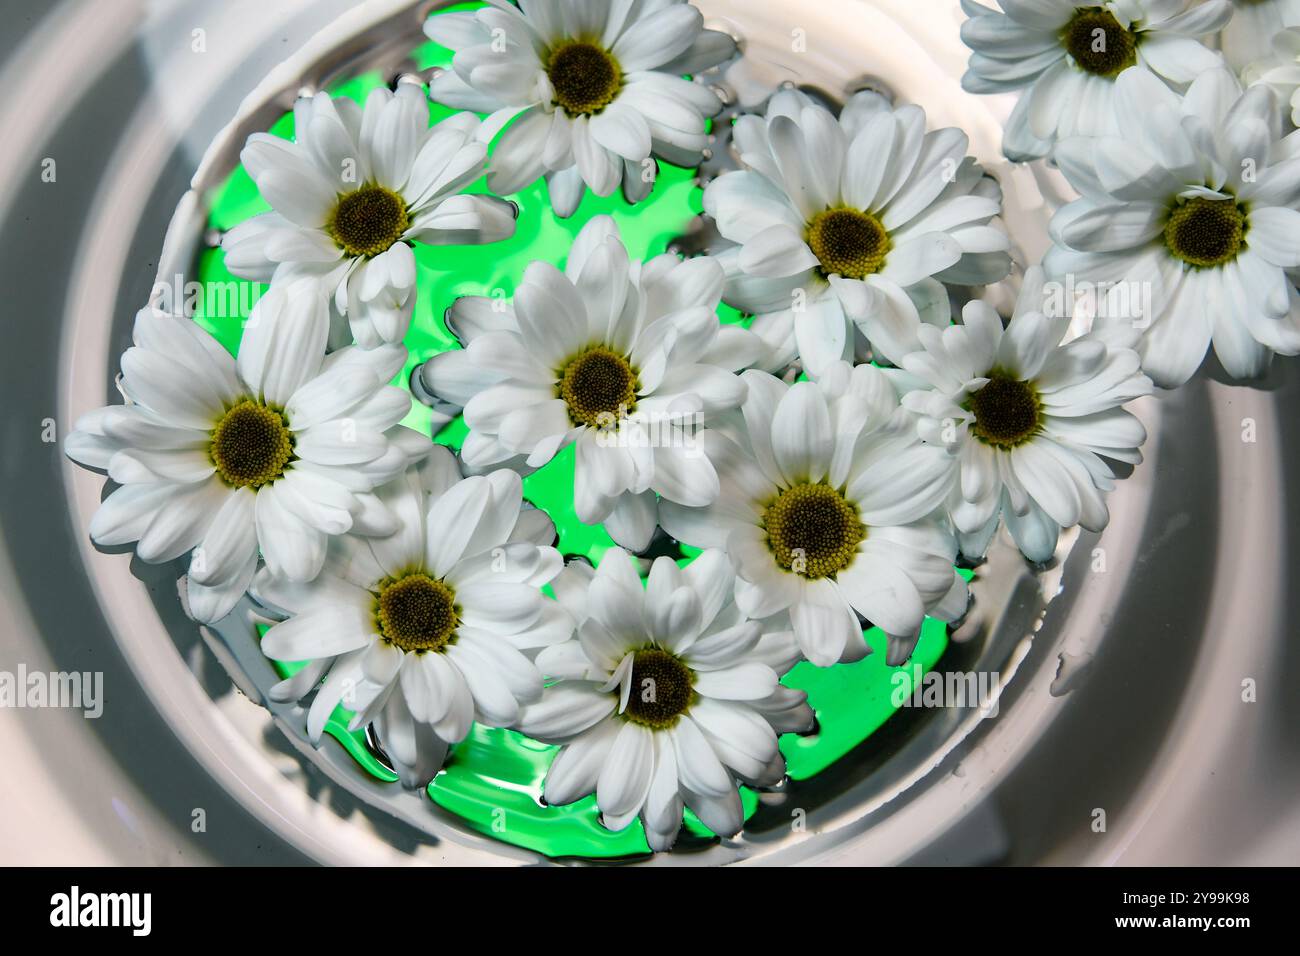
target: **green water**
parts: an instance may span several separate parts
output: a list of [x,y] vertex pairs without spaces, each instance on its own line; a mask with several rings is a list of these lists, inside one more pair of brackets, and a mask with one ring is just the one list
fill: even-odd
[[[411,370],[435,353],[459,347],[441,318],[456,297],[502,289],[508,297],[529,261],[542,258],[561,267],[572,238],[592,216],[608,213],[616,220],[631,257],[644,259],[663,252],[701,210],[701,194],[692,171],[663,164],[651,198],[631,207],[618,195],[603,199],[588,193],[573,218],[561,221],[550,212],[541,181],[510,197],[520,206],[517,232],[510,240],[486,246],[416,246],[418,301],[406,343],[410,355],[395,384],[406,386]],[[427,789],[432,800],[474,829],[498,839],[554,857],[618,858],[649,852],[639,821],[618,834],[600,827],[594,796],[565,807],[544,806],[541,799],[543,781],[555,749],[513,731],[474,726],[468,738],[451,750],[446,766]],[[792,781],[807,781],[868,739],[895,711],[891,698],[895,669],[885,665],[885,636],[876,628],[864,633],[874,653],[860,662],[823,669],[801,662],[782,681],[806,692],[818,719],[818,732],[809,736],[785,735],[780,742]],[[524,481],[525,497],[551,515],[559,532],[558,548],[567,555],[582,555],[597,563],[612,541],[602,528],[582,525],[573,512],[573,448],[568,449]],[[213,197],[209,225],[224,230],[269,208],[242,167],[237,167]],[[325,729],[367,772],[398,787],[396,776],[367,748],[364,732],[346,729],[352,714],[340,706]],[[903,678],[910,694],[913,665],[928,673],[947,647],[946,625],[928,620]],[[195,319],[235,354],[246,315],[206,314],[206,294],[196,308]],[[239,282],[225,268],[221,249],[201,253],[197,278],[204,283]],[[367,74],[330,87],[330,92],[361,101],[382,79],[378,74]],[[418,47],[412,55],[421,70],[450,63],[450,52],[430,42]],[[713,836],[688,812],[680,849]],[[458,449],[466,429],[458,417],[433,438]],[[428,434],[431,426],[429,409],[417,402],[404,424]],[[272,125],[270,132],[291,139],[294,119],[290,113]],[[758,808],[757,794],[742,787],[746,819]],[[738,313],[724,305],[718,312],[723,322],[744,321]],[[286,677],[302,664],[279,661],[277,668]],[[433,123],[454,112],[434,105]],[[682,564],[694,557],[695,549],[683,548]],[[482,179],[470,191],[487,192]]]

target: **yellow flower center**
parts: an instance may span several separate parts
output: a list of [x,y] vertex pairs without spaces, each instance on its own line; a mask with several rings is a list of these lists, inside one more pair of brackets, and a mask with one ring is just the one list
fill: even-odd
[[441,650],[453,640],[460,618],[454,592],[447,584],[422,572],[413,572],[394,579],[388,579],[381,583],[375,599],[375,612],[381,637],[404,651],[419,653]]
[[383,253],[402,237],[410,225],[409,214],[404,200],[396,192],[377,185],[371,184],[340,196],[325,225],[325,229],[338,246],[352,257],[372,257]]
[[294,441],[283,412],[251,399],[246,399],[231,407],[220,419],[211,433],[209,455],[220,478],[229,486],[258,488],[283,476],[286,466],[294,460]]
[[866,537],[867,528],[861,521],[856,507],[837,490],[824,483],[801,483],[784,490],[765,508],[760,524],[767,534],[769,547],[779,567],[810,579],[829,577],[849,566],[855,556],[859,543]]
[[674,725],[680,717],[688,711],[694,698],[692,671],[684,662],[670,652],[657,648],[648,648],[634,652],[628,705],[622,716],[628,720],[653,729],[666,729]]
[[965,407],[973,413],[975,419],[970,432],[979,440],[996,448],[1011,449],[1028,441],[1040,432],[1042,421],[1041,402],[1037,392],[1031,383],[1020,381],[1004,372],[996,370],[989,373],[989,382],[968,397]]
[[560,42],[550,50],[546,63],[547,74],[554,93],[554,102],[570,116],[589,115],[599,112],[612,102],[623,85],[623,74],[618,63],[610,53],[597,43],[579,39],[573,39]]
[[625,357],[605,346],[594,346],[582,352],[565,364],[560,371],[556,394],[567,403],[570,417],[574,424],[595,427],[607,427],[635,410],[639,384],[637,372]]
[[1061,33],[1061,41],[1069,55],[1082,70],[1099,76],[1113,78],[1125,69],[1136,64],[1137,34],[1121,25],[1110,11],[1099,7],[1079,9]]
[[1239,205],[1232,199],[1217,200],[1197,197],[1177,204],[1169,215],[1164,232],[1164,240],[1169,251],[1180,260],[1196,267],[1217,267],[1235,259],[1241,248],[1246,229],[1246,217]]
[[846,278],[861,279],[880,271],[892,246],[892,242],[885,228],[875,216],[855,209],[835,208],[818,213],[808,222],[805,239],[820,263],[822,273],[826,275],[837,274]]

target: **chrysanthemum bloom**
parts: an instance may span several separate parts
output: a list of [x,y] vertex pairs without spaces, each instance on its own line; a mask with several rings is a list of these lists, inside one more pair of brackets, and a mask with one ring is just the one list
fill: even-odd
[[239,276],[263,282],[305,275],[316,277],[333,296],[336,319],[332,345],[347,341],[345,317],[353,338],[363,349],[401,341],[409,326],[416,297],[416,264],[411,244],[484,244],[511,237],[515,228],[515,206],[496,197],[460,192],[483,173],[490,130],[470,114],[456,115],[429,128],[429,103],[421,85],[400,81],[395,93],[383,87],[371,92],[363,110],[350,99],[319,93],[295,105],[295,143],[262,132],[251,135],[240,156],[244,167],[274,211],[256,216],[231,229],[223,238],[227,269]]
[[854,326],[860,327],[880,356],[895,362],[916,347],[915,330],[922,320],[948,322],[947,298],[941,282],[976,285],[998,280],[1009,272],[1008,237],[989,221],[1000,212],[1000,189],[966,153],[967,135],[952,127],[926,133],[924,111],[913,105],[893,110],[881,95],[864,91],[851,98],[838,119],[799,91],[780,91],[769,103],[766,118],[751,115],[736,119],[733,143],[746,169],[721,175],[706,186],[703,205],[723,237],[739,245],[718,255],[728,275],[725,301],[756,316],[751,327],[774,350],[765,367],[776,372],[798,357],[811,374],[854,354]]
[[683,261],[670,254],[631,264],[612,220],[603,215],[588,222],[571,246],[564,273],[544,261],[530,263],[512,302],[480,297],[461,297],[450,310],[448,319],[466,348],[436,355],[420,368],[421,382],[434,396],[463,407],[469,433],[462,450],[466,463],[477,468],[505,463],[530,468],[541,467],[569,443],[575,443],[574,503],[579,519],[587,523],[603,522],[615,541],[637,552],[647,547],[655,526],[655,493],[686,505],[704,505],[716,499],[719,479],[700,441],[700,426],[741,403],[746,389],[734,371],[761,358],[762,341],[739,327],[720,325],[715,313],[723,282],[721,267],[708,257]]
[[1273,37],[1270,51],[1243,71],[1243,80],[1247,85],[1266,84],[1274,91],[1284,108],[1289,107],[1290,115],[1293,124],[1300,126],[1300,25],[1278,31]]
[[1233,69],[1241,71],[1254,61],[1270,56],[1273,49],[1273,40],[1277,33],[1287,27],[1300,26],[1300,0],[1238,0],[1233,5],[1234,11],[1231,19],[1221,32],[1221,48],[1228,63]]
[[1103,493],[1114,487],[1114,474],[1104,458],[1137,464],[1146,429],[1122,404],[1151,391],[1151,381],[1141,373],[1136,352],[1092,333],[1062,344],[1069,316],[1045,317],[1043,270],[1036,267],[1027,273],[1015,312],[1007,328],[989,304],[972,300],[963,309],[963,324],[920,331],[924,349],[905,358],[902,367],[925,385],[903,395],[903,405],[919,415],[918,429],[924,440],[950,448],[951,466],[959,476],[948,503],[950,517],[961,534],[962,551],[970,557],[982,557],[1002,515],[1022,553],[1037,563],[1051,559],[1061,529],[1079,524],[1091,531],[1102,530],[1109,516]]
[[743,613],[758,620],[788,613],[798,643],[808,660],[821,666],[866,655],[861,615],[901,642],[911,641],[927,613],[950,622],[965,612],[967,584],[953,569],[957,543],[939,522],[929,517],[945,500],[953,479],[945,450],[920,444],[912,416],[899,406],[897,393],[879,368],[838,363],[827,368],[820,382],[801,382],[791,386],[764,372],[744,372],[749,394],[742,408],[744,423],[729,439],[716,430],[705,431],[705,445],[721,481],[721,493],[711,507],[689,508],[663,500],[659,518],[667,533],[692,546],[724,548],[738,571],[737,602]]
[[1025,161],[1048,155],[1057,141],[1071,136],[1115,134],[1114,82],[1120,74],[1134,65],[1151,71],[1172,87],[1184,89],[1197,75],[1222,63],[1222,56],[1195,39],[1219,30],[1233,15],[1233,5],[1225,0],[1212,0],[1193,6],[1191,0],[1119,0],[1102,4],[1063,0],[998,0],[1002,13],[971,0],[963,0],[963,8],[970,18],[962,26],[961,36],[973,52],[962,82],[965,89],[975,93],[1001,93],[1025,88],[1004,130],[1003,151],[1012,161]]
[[395,517],[371,491],[427,451],[428,439],[397,424],[410,410],[410,394],[386,384],[403,366],[406,351],[396,345],[367,352],[349,347],[325,357],[328,306],[314,282],[273,288],[256,304],[242,339],[237,360],[191,320],[144,309],[136,316],[132,347],[123,354],[121,388],[129,403],[95,410],[81,417],[64,445],[67,455],[87,467],[102,469],[120,486],[101,505],[90,525],[91,539],[105,547],[137,541],[136,554],[149,564],[170,561],[192,550],[187,584],[188,610],[195,619],[208,623],[226,616],[250,584],[261,551],[268,568],[299,581],[312,579],[322,568],[328,537],[345,533],[386,534],[395,530]]
[[431,39],[456,51],[451,69],[434,75],[429,82],[433,99],[454,108],[491,113],[486,122],[494,127],[509,123],[494,149],[488,183],[496,193],[512,194],[545,175],[554,214],[566,218],[575,211],[587,187],[600,196],[609,196],[620,184],[629,203],[644,199],[654,185],[654,155],[682,166],[697,166],[707,142],[706,120],[721,110],[720,98],[707,87],[683,78],[722,63],[735,55],[735,41],[721,32],[703,29],[701,13],[682,0],[657,0],[653,3],[611,3],[594,0],[524,0],[518,8],[504,0],[491,0],[491,5],[473,12],[436,13],[424,24]]
[[814,719],[803,692],[781,686],[777,681],[799,658],[791,633],[771,630],[745,617],[733,601],[734,575],[724,554],[706,550],[683,569],[667,556],[655,560],[645,589],[627,552],[610,548],[594,575],[589,565],[571,563],[555,583],[556,594],[579,622],[577,639],[545,649],[537,657],[538,666],[557,681],[546,688],[540,702],[523,707],[517,727],[531,738],[562,745],[546,777],[544,796],[549,804],[566,804],[594,792],[605,827],[621,831],[640,816],[651,849],[669,850],[677,838],[685,805],[715,834],[731,837],[744,823],[738,784],[773,787],[785,774],[785,761],[778,748],[779,733],[810,730]]
[[348,535],[333,541],[325,571],[310,584],[288,582],[264,569],[256,578],[252,592],[259,601],[288,615],[263,636],[262,652],[277,660],[311,662],[271,690],[273,700],[297,700],[316,690],[307,718],[308,737],[317,744],[327,720],[339,702],[355,713],[351,729],[373,725],[382,746],[407,787],[425,787],[442,765],[449,745],[465,739],[474,720],[497,728],[515,722],[523,703],[539,699],[543,677],[532,661],[538,649],[570,638],[574,624],[567,611],[539,591],[561,571],[562,558],[552,546],[555,530],[546,514],[523,504],[519,475],[505,470],[463,479],[451,453],[437,445],[426,461],[377,492],[397,516],[398,530],[389,537],[363,539]]
[[[1091,281],[1109,290],[1100,317],[1105,323],[1136,324],[1145,331],[1137,346],[1145,372],[1161,387],[1173,388],[1187,381],[1200,364],[1211,342],[1226,372],[1239,379],[1263,373],[1274,351],[1291,356],[1300,351],[1300,297],[1293,283],[1300,260],[1300,135],[1281,139],[1281,119],[1273,93],[1263,85],[1244,93],[1230,70],[1218,69],[1199,76],[1182,100],[1144,70],[1124,74],[1115,86],[1120,135],[1063,141],[1057,151],[1061,169],[1082,197],[1059,210],[1050,224],[1055,245],[1044,261],[1049,277]],[[1126,298],[1142,308],[1113,304]]]

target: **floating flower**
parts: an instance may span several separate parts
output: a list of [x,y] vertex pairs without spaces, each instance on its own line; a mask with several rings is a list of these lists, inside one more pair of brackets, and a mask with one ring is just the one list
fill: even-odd
[[920,330],[924,349],[905,358],[902,366],[925,385],[902,396],[904,406],[919,414],[919,432],[925,440],[948,447],[957,479],[948,503],[949,515],[962,536],[962,553],[981,558],[1002,516],[1021,551],[1031,560],[1042,563],[1052,558],[1061,528],[1077,525],[1099,532],[1109,520],[1103,493],[1114,487],[1114,475],[1105,458],[1137,465],[1146,433],[1142,423],[1121,406],[1152,389],[1135,352],[1094,332],[1062,344],[1070,318],[1045,316],[1044,280],[1041,267],[1027,272],[1017,306],[1006,330],[996,312],[984,301],[970,301],[963,310],[963,325]]
[[746,170],[723,174],[707,185],[703,205],[723,237],[739,245],[718,255],[728,274],[725,301],[756,316],[751,328],[774,350],[766,366],[776,372],[798,357],[812,374],[854,354],[854,326],[861,329],[881,356],[895,362],[916,347],[915,329],[923,321],[948,323],[947,299],[942,280],[970,286],[998,280],[1009,272],[1008,237],[989,222],[1000,212],[1000,190],[966,154],[967,135],[952,127],[926,133],[924,111],[913,105],[894,110],[878,93],[862,92],[849,99],[839,119],[798,91],[781,91],[771,99],[765,118],[744,115],[734,125],[733,142]]
[[491,5],[475,11],[435,14],[424,24],[431,39],[456,51],[451,69],[432,76],[429,89],[434,100],[455,108],[491,113],[487,125],[509,124],[494,148],[488,186],[502,195],[514,193],[545,175],[555,215],[572,216],[588,186],[599,196],[610,196],[620,183],[628,202],[637,202],[650,193],[654,179],[653,155],[682,166],[697,166],[708,141],[706,119],[719,113],[722,103],[712,90],[684,78],[730,59],[736,51],[735,41],[721,32],[703,29],[701,13],[682,0],[647,3],[598,3],[593,0],[532,0],[516,7],[501,0],[492,0]]
[[920,444],[911,415],[900,408],[896,391],[879,368],[838,363],[827,367],[821,381],[788,385],[767,373],[749,370],[742,375],[749,388],[743,409],[744,425],[731,439],[714,430],[704,432],[705,447],[717,469],[722,489],[715,504],[698,509],[661,501],[660,520],[667,533],[692,546],[723,548],[738,569],[737,604],[750,617],[761,619],[788,613],[798,643],[810,661],[821,666],[866,655],[859,614],[902,643],[914,639],[926,614],[953,621],[967,608],[966,583],[955,571],[956,542],[931,515],[946,499],[953,479],[945,450]]
[[462,450],[466,463],[477,468],[506,464],[539,468],[569,444],[575,443],[574,503],[578,517],[585,523],[603,522],[614,540],[636,552],[647,547],[656,524],[656,495],[687,505],[705,505],[718,497],[718,476],[700,441],[700,426],[742,402],[745,388],[733,371],[762,357],[762,342],[740,327],[720,325],[715,312],[723,282],[722,269],[709,257],[683,261],[669,253],[632,265],[611,218],[600,215],[583,227],[570,250],[564,273],[540,260],[529,265],[511,303],[483,297],[461,297],[448,315],[465,348],[435,355],[419,369],[423,386],[435,396],[463,407],[469,433]]
[[655,559],[644,589],[631,556],[616,547],[607,551],[594,574],[589,565],[570,563],[555,584],[556,593],[579,623],[577,639],[542,650],[536,662],[546,674],[559,679],[547,687],[540,701],[523,707],[517,727],[535,739],[562,745],[546,777],[544,797],[551,804],[568,804],[594,791],[605,827],[622,831],[639,816],[652,850],[671,849],[681,826],[684,806],[689,807],[710,830],[725,837],[737,833],[744,823],[738,784],[770,788],[783,778],[786,764],[778,748],[779,733],[810,730],[814,719],[803,692],[782,687],[778,680],[799,658],[789,631],[772,631],[745,617],[733,600],[734,575],[724,554],[707,549],[683,569],[667,556]]
[[373,725],[380,742],[407,787],[424,787],[442,766],[449,745],[464,740],[474,720],[498,728],[516,721],[521,704],[539,699],[543,677],[532,661],[538,649],[568,639],[574,626],[568,612],[539,592],[562,568],[553,525],[545,514],[523,504],[521,480],[512,471],[462,478],[452,454],[436,445],[426,461],[377,492],[397,518],[397,532],[387,537],[335,539],[325,571],[309,584],[290,582],[267,569],[257,575],[253,594],[262,602],[289,615],[267,631],[261,643],[264,653],[277,660],[310,662],[271,690],[273,700],[296,700],[315,690],[307,721],[308,737],[317,744],[327,720],[339,702],[355,712],[351,729]]
[[395,517],[370,490],[391,478],[428,449],[428,439],[397,424],[410,410],[410,394],[386,384],[402,367],[406,351],[396,345],[367,352],[350,347],[325,357],[328,305],[315,283],[299,283],[274,288],[259,300],[246,327],[237,361],[191,320],[144,309],[136,316],[132,346],[122,356],[121,388],[129,403],[95,410],[81,417],[64,445],[68,456],[88,467],[103,469],[120,487],[104,500],[89,526],[92,539],[103,547],[135,542],[138,558],[149,563],[169,562],[192,550],[187,585],[189,611],[195,619],[208,623],[226,616],[247,588],[261,552],[269,569],[300,582],[312,579],[323,567],[327,538],[344,533],[387,534],[395,529]]
[[1083,197],[1062,208],[1050,223],[1055,246],[1043,261],[1050,277],[1090,281],[1106,291],[1099,318],[1102,324],[1137,326],[1144,332],[1137,346],[1144,369],[1156,384],[1167,389],[1183,384],[1197,370],[1211,342],[1226,372],[1239,379],[1262,374],[1274,352],[1290,355],[1300,352],[1300,297],[1294,285],[1294,270],[1300,266],[1300,142],[1294,135],[1281,141],[1281,120],[1273,93],[1264,85],[1243,93],[1231,71],[1219,68],[1198,76],[1182,99],[1144,70],[1124,74],[1115,84],[1119,135],[1063,141],[1057,151],[1061,169]]
[[[263,132],[251,135],[240,156],[242,164],[274,211],[253,217],[230,230],[223,238],[227,269],[239,276],[263,282],[307,275],[317,278],[332,295],[337,317],[345,317],[353,338],[363,349],[402,341],[410,323],[416,297],[416,264],[411,244],[480,244],[508,238],[515,232],[515,206],[495,197],[460,192],[483,173],[490,131],[471,114],[456,115],[429,128],[429,104],[421,85],[399,81],[395,93],[383,87],[371,91],[363,109],[349,99],[321,93],[299,100],[294,110],[296,143]],[[333,341],[347,341],[339,320]]]
[[1015,162],[1047,156],[1056,141],[1077,135],[1115,134],[1114,82],[1121,73],[1134,66],[1149,70],[1172,87],[1184,89],[1197,75],[1222,63],[1222,57],[1195,39],[1219,30],[1233,15],[1233,6],[1225,0],[1211,0],[1191,7],[1191,0],[1123,0],[1101,4],[1081,4],[1075,0],[997,0],[1002,12],[969,0],[962,1],[969,18],[962,26],[961,37],[973,51],[962,87],[973,93],[999,93],[1026,88],[1004,129],[1003,150]]

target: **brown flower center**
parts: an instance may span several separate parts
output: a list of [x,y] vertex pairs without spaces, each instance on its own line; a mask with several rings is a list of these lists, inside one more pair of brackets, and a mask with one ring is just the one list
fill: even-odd
[[1102,77],[1113,78],[1125,69],[1136,64],[1137,35],[1120,24],[1110,11],[1098,6],[1079,10],[1063,30],[1061,38],[1066,51],[1079,67],[1085,71]]
[[693,699],[693,674],[689,667],[670,652],[657,648],[649,648],[634,652],[629,700],[623,715],[626,719],[654,729],[666,729],[676,723],[677,719],[688,711]]
[[778,566],[811,579],[829,577],[849,566],[867,532],[855,506],[838,491],[826,484],[803,483],[784,490],[766,507],[760,522],[767,534],[769,546]]
[[610,53],[596,43],[583,40],[567,40],[552,48],[546,63],[547,74],[554,93],[554,102],[570,116],[590,115],[598,112],[610,104],[621,89],[623,78],[620,66]]
[[403,651],[419,653],[442,650],[453,639],[460,620],[453,590],[443,582],[432,578],[422,572],[414,572],[381,583],[375,601],[375,611],[381,636]]
[[820,263],[822,273],[826,275],[837,274],[846,278],[861,279],[880,270],[892,245],[888,232],[878,219],[871,214],[848,208],[837,208],[820,212],[809,221],[806,232],[806,241]]
[[1217,267],[1235,259],[1242,246],[1246,228],[1246,217],[1234,199],[1217,200],[1197,197],[1177,205],[1170,214],[1164,230],[1164,239],[1167,247],[1174,256],[1184,262],[1197,267]]
[[372,183],[340,196],[325,226],[326,230],[340,248],[351,257],[373,257],[387,250],[400,239],[411,223],[405,201],[397,193]]
[[594,346],[578,354],[560,370],[557,393],[567,404],[570,417],[574,424],[608,428],[635,409],[637,391],[639,387],[637,372],[625,357],[604,346]]
[[978,440],[997,448],[1010,449],[1026,442],[1039,432],[1041,425],[1041,403],[1036,390],[1030,383],[1017,380],[1006,373],[995,370],[989,373],[989,382],[969,397],[965,406],[975,417],[971,432]]
[[294,441],[283,412],[251,399],[246,399],[231,407],[217,423],[211,434],[209,445],[209,454],[219,476],[228,486],[257,488],[283,476],[286,466],[294,460]]

